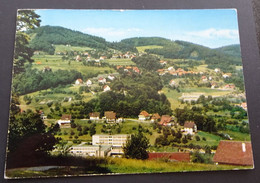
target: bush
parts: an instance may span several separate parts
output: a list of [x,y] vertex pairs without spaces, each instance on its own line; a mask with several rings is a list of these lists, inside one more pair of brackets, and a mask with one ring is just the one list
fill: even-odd
[[199,136],[195,136],[196,141],[200,141],[200,137]]

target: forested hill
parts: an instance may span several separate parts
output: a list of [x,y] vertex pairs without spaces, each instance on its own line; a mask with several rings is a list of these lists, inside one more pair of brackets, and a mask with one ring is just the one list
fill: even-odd
[[63,45],[80,46],[84,46],[92,48],[105,50],[109,48],[111,48],[119,50],[136,51],[133,47],[129,47],[129,46],[123,43],[119,43],[121,44],[107,42],[105,39],[100,37],[94,36],[77,31],[75,31],[65,28],[57,26],[43,26],[29,32],[30,35],[32,39],[31,40],[30,44],[33,49],[36,50],[44,51],[50,54],[54,53],[55,49],[52,45]]
[[241,58],[240,44],[239,46],[239,44],[236,44],[232,45],[224,46],[222,47],[214,49],[216,50],[223,53],[233,56]]

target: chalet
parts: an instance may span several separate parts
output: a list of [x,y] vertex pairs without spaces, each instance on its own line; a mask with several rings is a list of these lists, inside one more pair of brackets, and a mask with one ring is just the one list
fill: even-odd
[[197,127],[195,123],[196,122],[190,121],[186,121],[184,124],[184,134],[188,135],[186,134],[188,134],[192,135],[197,132]]
[[176,82],[173,80],[172,79],[169,83],[170,86],[172,87],[176,86]]
[[245,102],[243,103],[241,103],[240,106],[242,108],[246,111],[247,111],[247,103]]
[[88,79],[86,82],[86,84],[88,87],[92,85],[92,81]]
[[170,122],[172,121],[172,117],[168,115],[163,115],[162,114],[161,119],[159,124],[164,126],[171,125]]
[[136,73],[140,74],[140,71],[138,67],[133,67],[133,71]]
[[228,90],[232,90],[235,89],[235,85],[233,84],[226,84],[224,87],[224,89]]
[[60,120],[59,119],[57,123],[61,126],[59,127],[70,127],[71,119],[71,115],[69,114],[62,114],[62,116]]
[[109,75],[108,78],[109,80],[113,81],[115,78],[115,76],[113,75]]
[[102,77],[101,76],[98,80],[99,83],[105,84],[106,83],[106,79]]
[[103,87],[103,91],[106,92],[111,90],[111,88],[107,85],[106,85]]
[[227,164],[232,165],[249,166],[253,166],[253,160],[252,147],[251,142],[233,141],[225,141],[221,140],[217,148],[216,152],[213,158],[213,162],[214,162],[217,164]]
[[220,69],[218,68],[216,68],[213,70],[217,73],[221,72],[220,71]]
[[221,76],[224,78],[228,78],[232,76],[232,74],[230,73],[225,73]]
[[107,123],[112,122],[116,122],[116,113],[112,111],[105,111],[105,114],[104,112],[106,122],[109,122]]
[[139,115],[138,116],[139,120],[144,121],[145,120],[149,120],[150,118],[150,114],[146,111],[141,111]]
[[76,57],[76,61],[79,61],[77,62],[81,61],[81,58],[78,54]]
[[206,76],[202,76],[201,79],[203,82],[207,82],[208,80]]
[[153,115],[152,113],[151,122],[156,122],[161,118],[159,114],[158,113],[154,113]]
[[104,60],[108,57],[105,56],[102,56],[101,55],[100,60]]
[[90,120],[99,120],[100,118],[100,113],[98,112],[91,112],[93,113],[89,113]]
[[157,160],[164,159],[169,161],[182,162],[189,162],[191,161],[190,157],[190,153],[188,152],[169,152],[171,153],[164,152],[162,153],[157,152],[153,153],[148,153],[148,157],[149,156],[148,160]]
[[83,83],[82,79],[78,79],[75,81],[75,85],[79,85]]
[[167,61],[160,60],[160,64],[163,66],[167,64]]

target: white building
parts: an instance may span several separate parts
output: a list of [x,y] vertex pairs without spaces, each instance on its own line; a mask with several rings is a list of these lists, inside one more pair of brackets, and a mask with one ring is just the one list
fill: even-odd
[[109,145],[117,147],[122,147],[127,141],[129,137],[130,139],[130,135],[126,134],[122,134],[112,135],[98,134],[100,135],[93,135],[92,138],[92,145]]
[[86,84],[87,86],[91,86],[92,85],[92,81],[88,79],[86,82]]
[[110,146],[92,145],[88,145],[82,144],[81,145],[73,146],[70,149],[70,154],[74,155],[75,156],[87,157],[90,156],[97,157],[101,157],[110,156],[110,151],[111,153],[112,147]]
[[107,85],[105,85],[103,89],[104,92],[110,91],[112,89]]
[[197,127],[195,123],[190,121],[186,121],[184,124],[184,134],[188,135],[186,134],[188,134],[192,135],[197,132]]

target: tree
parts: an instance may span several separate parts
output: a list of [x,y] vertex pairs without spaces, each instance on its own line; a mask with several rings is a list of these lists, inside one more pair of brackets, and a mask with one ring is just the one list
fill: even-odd
[[30,37],[23,31],[29,31],[27,30],[33,29],[40,26],[40,20],[39,18],[40,16],[36,14],[33,10],[20,10],[18,11],[17,20],[17,27],[15,44],[14,63],[14,73],[17,74],[23,71],[24,69],[24,64],[27,62],[31,63],[34,60],[31,58],[33,55],[33,50],[29,47],[29,43]]
[[128,139],[125,146],[123,147],[124,155],[126,158],[137,159],[148,159],[148,154],[147,149],[149,146],[149,141],[143,134],[139,132],[139,133],[135,135],[131,135],[131,138]]

